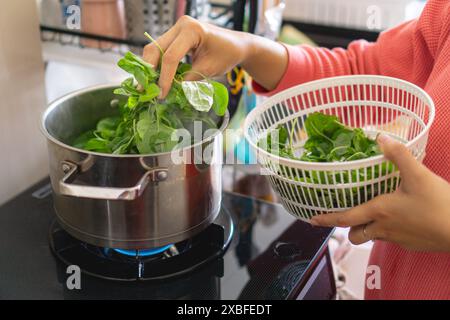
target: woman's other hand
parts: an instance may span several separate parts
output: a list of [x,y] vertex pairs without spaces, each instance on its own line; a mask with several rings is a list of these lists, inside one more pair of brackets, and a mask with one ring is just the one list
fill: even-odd
[[385,156],[400,168],[401,182],[399,187],[394,193],[381,195],[361,205],[347,211],[316,216],[311,221],[312,225],[326,226],[350,227],[349,238],[353,244],[361,244],[374,239],[394,242],[408,249],[430,251],[445,251],[450,252],[450,187],[449,183],[433,173],[415,159],[404,145],[386,136],[379,136],[378,142]]

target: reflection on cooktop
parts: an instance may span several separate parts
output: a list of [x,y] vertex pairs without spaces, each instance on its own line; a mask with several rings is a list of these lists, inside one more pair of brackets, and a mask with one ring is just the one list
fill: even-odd
[[[67,235],[57,224],[53,224],[54,218],[52,199],[49,193],[48,180],[44,180],[0,207],[0,253],[9,259],[0,259],[0,298],[43,299],[265,299],[307,298],[312,297],[327,299],[334,296],[335,290],[328,250],[326,245],[332,229],[315,228],[290,216],[281,206],[232,193],[223,193],[222,212],[214,223],[198,236],[176,245],[177,253],[169,248],[152,256],[138,258],[102,248],[97,252],[98,248],[85,244]],[[77,271],[78,266],[80,273],[80,290],[69,285]],[[77,262],[76,268],[67,267]],[[49,233],[54,237],[49,243]],[[56,250],[52,254],[51,245]],[[177,262],[166,264],[172,260]]]

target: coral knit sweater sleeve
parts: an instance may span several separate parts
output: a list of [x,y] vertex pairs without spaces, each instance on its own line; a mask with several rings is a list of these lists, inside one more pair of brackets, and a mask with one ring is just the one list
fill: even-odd
[[[286,46],[289,60],[284,76],[273,91],[267,92],[257,83],[252,84],[257,93],[270,95],[295,85],[320,78],[343,75],[360,74],[376,74],[400,78],[412,82],[426,90],[434,100],[436,107],[436,118],[430,132],[429,140],[424,161],[425,165],[438,175],[450,182],[450,145],[448,141],[450,137],[450,0],[429,0],[420,18],[402,24],[381,34],[376,42],[370,43],[362,40],[352,42],[347,49],[337,48],[332,50],[305,46]],[[375,241],[369,264],[379,266],[381,271],[381,289],[366,289],[365,295],[366,299],[450,299],[450,253],[429,253],[406,250],[395,244],[379,241]]]

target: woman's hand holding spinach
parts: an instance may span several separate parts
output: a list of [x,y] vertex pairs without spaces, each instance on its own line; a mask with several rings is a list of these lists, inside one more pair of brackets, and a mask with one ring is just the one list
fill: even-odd
[[350,241],[355,244],[361,244],[370,240],[377,239],[396,243],[408,249],[430,251],[445,251],[450,252],[450,184],[429,170],[415,159],[404,145],[386,136],[379,136],[378,143],[385,156],[398,166],[402,180],[399,188],[393,193],[379,196],[368,202],[344,212],[320,215],[312,218],[311,223],[317,226],[328,226],[351,227],[349,235]]
[[[118,66],[133,76],[122,82],[120,87],[114,90],[115,94],[122,96],[122,102],[117,102],[119,114],[115,116],[101,119],[97,124],[96,128],[83,133],[74,140],[72,145],[78,148],[102,153],[125,154],[143,154],[163,152],[167,152],[178,146],[177,136],[173,136],[176,130],[185,128],[185,124],[200,120],[210,128],[216,128],[217,124],[209,115],[210,108],[218,116],[224,116],[226,112],[228,103],[228,92],[226,87],[221,83],[208,79],[201,81],[184,81],[184,77],[191,68],[190,64],[182,63],[178,64],[173,84],[164,101],[158,101],[157,97],[161,93],[157,83],[160,75],[159,70],[129,51],[118,62]],[[152,40],[151,35],[146,35]]]
[[[287,65],[287,53],[282,45],[266,39],[246,33],[229,30],[205,23],[200,22],[188,16],[182,16],[173,27],[153,43],[146,46],[143,54],[144,60],[155,66],[161,65],[161,74],[159,80],[159,85],[162,90],[160,98],[164,98],[168,94],[180,60],[187,54],[191,53],[193,60],[193,69],[186,75],[185,80],[198,80],[204,77],[211,77],[224,74],[240,63],[244,68],[255,80],[268,89],[274,88],[281,78]],[[161,48],[165,55],[161,59]],[[155,44],[159,44],[160,48]]]

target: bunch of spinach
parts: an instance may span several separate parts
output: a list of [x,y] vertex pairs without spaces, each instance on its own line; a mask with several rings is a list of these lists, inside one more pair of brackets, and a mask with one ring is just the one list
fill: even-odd
[[[310,162],[339,162],[363,159],[382,154],[375,140],[368,137],[361,128],[350,128],[341,123],[336,116],[315,112],[307,116],[304,123],[304,127],[308,137],[303,146],[304,151],[300,156],[296,155],[293,142],[295,122],[291,125],[290,131],[287,126],[281,125],[269,132],[257,145],[269,152],[286,158]],[[323,187],[319,189],[297,186],[298,190],[290,195],[295,196],[295,201],[312,206],[329,208],[348,207],[360,203],[358,199],[370,199],[381,193],[390,192],[396,187],[398,178],[394,177],[386,182],[377,182],[367,187],[356,187],[343,189],[333,188],[329,185],[362,182],[394,172],[395,168],[391,163],[384,163],[378,166],[347,171],[297,171],[298,176],[293,176],[285,166],[280,165],[278,174],[300,182],[322,185]],[[283,186],[275,179],[276,187],[282,194]]]
[[184,81],[184,76],[191,71],[191,65],[179,62],[172,86],[165,100],[159,101],[160,88],[157,84],[159,79],[159,71],[135,54],[128,52],[118,62],[118,66],[133,76],[122,82],[120,88],[113,90],[116,95],[126,96],[126,103],[119,105],[119,116],[105,118],[98,121],[96,128],[82,134],[73,141],[72,145],[78,148],[97,152],[119,154],[145,154],[170,151],[180,142],[171,138],[175,130],[185,128],[187,124],[197,121],[201,121],[209,128],[216,128],[217,124],[208,113],[212,109],[217,116],[224,116],[228,103],[228,90],[223,84],[207,79],[200,81]]
[[308,138],[304,146],[305,151],[300,159],[303,161],[326,162],[341,161],[348,161],[362,159],[381,154],[376,141],[367,137],[362,129],[358,128],[352,129],[342,124],[336,116],[327,115],[317,112],[308,116],[305,121],[305,127]]

